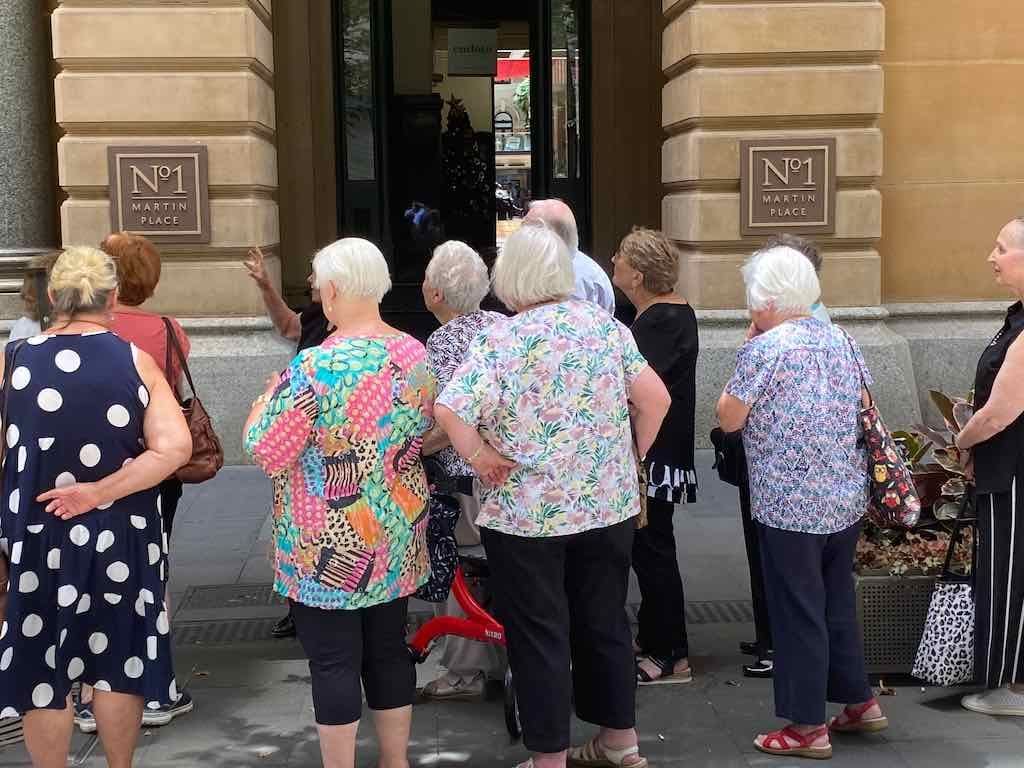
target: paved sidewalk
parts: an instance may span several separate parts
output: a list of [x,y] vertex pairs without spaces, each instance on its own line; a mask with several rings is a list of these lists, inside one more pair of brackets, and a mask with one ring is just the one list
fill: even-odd
[[[267,562],[269,483],[253,468],[229,468],[209,484],[187,490],[173,534],[171,595],[175,605],[176,669],[196,699],[196,711],[167,727],[143,732],[135,765],[155,768],[169,766],[304,768],[321,765],[313,722],[308,669],[297,642],[266,639],[266,626],[283,611],[265,589],[272,576]],[[737,643],[751,636],[746,570],[735,490],[718,482],[710,469],[711,455],[700,452],[701,502],[677,514],[677,539],[691,613],[690,635],[696,679],[693,684],[645,687],[638,693],[638,720],[644,752],[654,766],[733,768],[807,766],[807,762],[760,755],[750,744],[754,733],[774,725],[771,682],[742,679]],[[893,725],[884,735],[835,738],[835,768],[1016,768],[1024,766],[1024,718],[989,718],[959,709],[960,693],[905,684],[881,700]],[[499,689],[484,703],[423,703],[415,707],[410,757],[413,766],[509,767],[526,758],[523,746],[508,741]],[[104,766],[93,739],[76,734],[74,765]],[[372,728],[368,718],[361,732],[358,766],[375,766],[376,756]],[[25,750],[20,746],[0,751],[0,766],[28,766]],[[419,668],[421,684],[437,673],[430,660]],[[591,727],[573,723],[576,743],[591,734]],[[413,612],[429,610],[420,602]]]

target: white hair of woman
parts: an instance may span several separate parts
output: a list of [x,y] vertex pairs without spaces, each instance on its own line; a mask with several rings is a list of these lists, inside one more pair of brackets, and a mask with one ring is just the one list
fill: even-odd
[[543,302],[565,300],[572,292],[576,283],[571,255],[562,239],[545,222],[528,220],[507,239],[493,269],[493,285],[495,294],[508,308],[518,311]]
[[378,247],[371,242],[361,238],[343,238],[321,249],[313,259],[316,288],[322,291],[326,282],[333,284],[339,296],[349,299],[362,299],[373,298],[378,304],[392,286],[387,262]]
[[477,252],[463,241],[449,240],[436,247],[425,271],[425,280],[434,288],[442,293],[444,302],[454,311],[461,314],[468,314],[479,310],[482,301],[489,291],[490,283],[487,267]]
[[812,265],[802,253],[788,246],[778,246],[756,252],[741,269],[745,284],[748,307],[754,311],[772,310],[782,315],[794,315],[809,314],[812,306],[818,301],[821,292],[819,280]]

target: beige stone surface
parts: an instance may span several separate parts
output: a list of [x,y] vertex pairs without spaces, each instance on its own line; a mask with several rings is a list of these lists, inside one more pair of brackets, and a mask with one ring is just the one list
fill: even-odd
[[250,59],[273,71],[273,35],[250,7],[202,7],[181,5],[168,7],[58,7],[52,15],[53,57],[63,65],[77,65],[78,61],[103,62],[121,59],[178,59],[180,67],[195,59]]
[[[241,198],[237,199],[215,199],[210,201],[211,229],[211,241],[209,248],[225,247],[245,248],[257,245],[273,245],[279,243],[278,210],[277,205],[273,200],[257,198]],[[110,205],[108,199],[83,199],[71,197],[61,205],[61,220],[65,244],[99,243],[111,230]]]
[[55,80],[55,108],[57,121],[62,124],[103,123],[195,123],[199,124],[218,123],[253,124],[272,130],[275,124],[273,89],[267,82],[250,71],[205,72],[62,72]]
[[985,262],[1003,225],[1022,211],[1022,183],[1013,181],[946,184],[922,183],[882,184],[885,201],[885,229],[879,248],[883,256],[883,277],[884,297],[887,302],[906,302],[972,299],[1002,299],[1008,294],[994,282],[990,266]]
[[875,52],[884,49],[885,11],[880,2],[832,2],[812,4],[800,3],[761,2],[737,4],[698,4],[669,23],[663,34],[662,65],[666,70],[694,55],[736,55]]
[[[1024,181],[1024,109],[1020,108],[1017,93],[1024,78],[1024,58],[1013,62],[988,61],[972,63],[940,62],[917,64],[891,64],[886,67],[887,109],[882,124],[886,139],[886,180],[929,181],[935,183],[957,183],[967,181]],[[1024,52],[1024,37],[1019,44]]]
[[1024,36],[1024,14],[1018,0],[897,0],[886,3],[887,19],[887,45],[883,59],[885,63],[910,60],[925,61],[951,61],[1020,59]]
[[[726,253],[711,253],[696,251],[686,251],[681,262],[680,290],[691,303],[704,309],[728,309],[745,307],[746,301],[740,269],[750,252]],[[822,298],[827,306],[874,306],[880,303],[881,296],[879,255],[874,250],[825,252],[821,278]]]
[[869,179],[880,176],[882,172],[883,147],[882,134],[878,128],[861,128],[836,130],[816,129],[741,131],[717,131],[698,129],[671,137],[664,142],[662,153],[662,181],[667,184],[731,180],[739,180],[740,157],[739,148],[741,140],[834,136],[837,140],[837,177]]
[[[151,311],[180,316],[200,316],[214,314],[221,316],[262,316],[265,312],[260,293],[246,272],[241,260],[223,261],[179,261],[165,258],[162,264],[161,280],[155,295],[145,306]],[[268,262],[275,282],[280,280],[280,265],[276,258],[270,258]],[[211,307],[215,307],[217,312],[211,312]]]
[[[704,243],[731,243],[740,241],[740,196],[737,192],[686,191],[667,195],[662,202],[662,228],[671,238],[688,244],[697,245]],[[876,189],[839,190],[836,203],[836,230],[833,239],[870,241],[879,237],[881,233],[882,197]]]
[[57,146],[58,156],[59,182],[64,189],[108,187],[107,146],[203,144],[208,148],[210,187],[276,188],[278,184],[278,172],[275,146],[263,136],[249,135],[224,136],[195,133],[184,138],[180,135],[146,136],[91,136],[69,135],[62,137]]
[[688,71],[666,84],[663,93],[663,126],[668,126],[698,118],[731,118],[839,115],[876,115],[882,112],[883,73],[881,67],[871,64],[838,66],[699,68]]

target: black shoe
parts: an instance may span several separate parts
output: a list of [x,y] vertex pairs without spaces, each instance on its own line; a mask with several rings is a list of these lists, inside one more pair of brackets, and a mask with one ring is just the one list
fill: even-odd
[[272,629],[271,633],[274,638],[288,638],[296,636],[296,628],[294,622],[290,613],[277,622]]
[[761,651],[760,646],[754,641],[741,641],[739,645],[740,650],[743,655],[759,656]]
[[743,670],[743,675],[747,677],[768,679],[772,678],[774,662],[769,658],[763,658],[749,665],[744,665]]

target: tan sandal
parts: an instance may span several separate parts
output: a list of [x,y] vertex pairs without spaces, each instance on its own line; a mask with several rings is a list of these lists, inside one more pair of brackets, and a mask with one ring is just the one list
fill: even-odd
[[[647,768],[648,764],[647,759],[639,754],[639,747],[636,745],[622,749],[612,749],[600,744],[599,737],[596,736],[580,747],[570,748],[567,757],[567,764],[581,768]],[[637,760],[627,763],[626,759],[632,756],[637,756]]]

